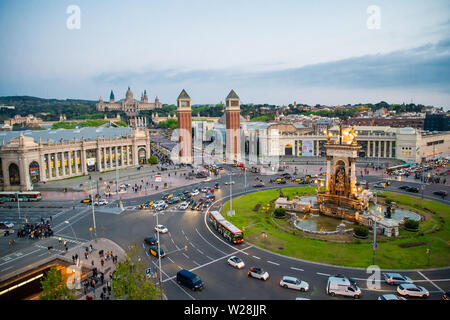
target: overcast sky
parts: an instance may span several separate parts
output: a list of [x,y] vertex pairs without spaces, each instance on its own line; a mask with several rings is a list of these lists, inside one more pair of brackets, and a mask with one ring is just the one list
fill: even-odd
[[[111,88],[117,99],[123,98],[129,85],[137,99],[145,88],[151,100],[157,95],[162,103],[173,103],[184,87],[195,103],[217,103],[224,100],[230,90],[234,89],[244,103],[290,104],[294,102],[312,104],[342,104],[386,101],[392,103],[411,102],[450,107],[450,0],[373,1],[297,0],[268,1],[260,0],[126,0],[0,0],[0,95],[29,95],[48,98],[108,99]],[[80,29],[69,29],[67,23],[74,15],[66,10],[73,4],[80,8]],[[367,8],[375,4],[380,10],[379,20]],[[379,29],[373,29],[373,21],[379,21]]]

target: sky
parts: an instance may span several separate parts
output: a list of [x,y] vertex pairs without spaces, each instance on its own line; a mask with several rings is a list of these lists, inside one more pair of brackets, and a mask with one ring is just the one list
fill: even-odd
[[[194,104],[222,102],[232,88],[244,103],[266,103],[280,105],[294,103],[337,105],[386,101],[390,103],[418,103],[450,109],[450,1],[384,0],[317,0],[313,1],[289,0],[278,1],[256,0],[94,0],[0,0],[0,96],[25,95],[59,99],[72,98],[96,100],[101,96],[108,101],[110,90],[114,91],[116,100],[124,98],[128,85],[138,100],[145,89],[152,101],[157,95],[162,103],[174,104],[179,93],[185,88]],[[73,5],[79,9],[79,15],[71,9]]]

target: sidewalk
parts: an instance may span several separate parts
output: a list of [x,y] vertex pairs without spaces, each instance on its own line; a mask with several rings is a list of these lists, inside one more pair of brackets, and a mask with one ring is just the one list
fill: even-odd
[[[78,246],[76,250],[71,250],[64,256],[69,259],[77,254],[81,265],[84,265],[90,268],[97,268],[97,276],[95,277],[90,272],[89,276],[81,281],[81,289],[77,292],[78,300],[87,300],[86,296],[90,297],[94,300],[100,300],[103,292],[106,300],[108,297],[111,301],[111,294],[108,293],[108,283],[111,288],[111,282],[110,275],[115,271],[116,263],[118,262],[113,262],[112,256],[117,256],[117,261],[119,261],[125,257],[125,251],[118,245],[109,239],[103,238],[98,238],[97,241],[93,240],[86,243],[80,248]],[[88,248],[88,258],[85,258],[86,248]],[[112,253],[109,259],[106,256],[108,252]],[[99,254],[103,249],[103,254],[101,257]],[[103,284],[101,280],[101,274],[103,274]],[[91,282],[95,283],[95,287],[91,286]],[[84,283],[90,283],[85,288]],[[101,262],[103,259],[103,266]]]

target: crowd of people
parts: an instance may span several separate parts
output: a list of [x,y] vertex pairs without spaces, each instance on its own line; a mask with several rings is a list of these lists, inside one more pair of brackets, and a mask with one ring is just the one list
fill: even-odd
[[40,239],[47,238],[53,236],[54,233],[51,226],[51,222],[50,220],[46,220],[46,221],[42,218],[40,223],[27,223],[21,228],[17,231],[17,237],[22,238],[27,237],[30,239]]

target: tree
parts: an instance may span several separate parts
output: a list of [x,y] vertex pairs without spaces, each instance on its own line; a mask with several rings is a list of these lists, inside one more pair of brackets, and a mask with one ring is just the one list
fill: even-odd
[[148,160],[149,163],[153,165],[157,164],[158,162],[158,161],[157,157],[152,155]]
[[125,259],[119,262],[113,275],[112,284],[112,293],[115,299],[136,300],[159,300],[162,296],[162,289],[157,288],[153,279],[147,279],[145,272],[147,266],[139,254],[140,250],[136,243],[132,243],[126,251],[126,255]]
[[45,278],[41,280],[42,293],[39,298],[42,300],[76,300],[75,293],[75,289],[69,289],[64,281],[60,270],[53,266],[49,270]]

